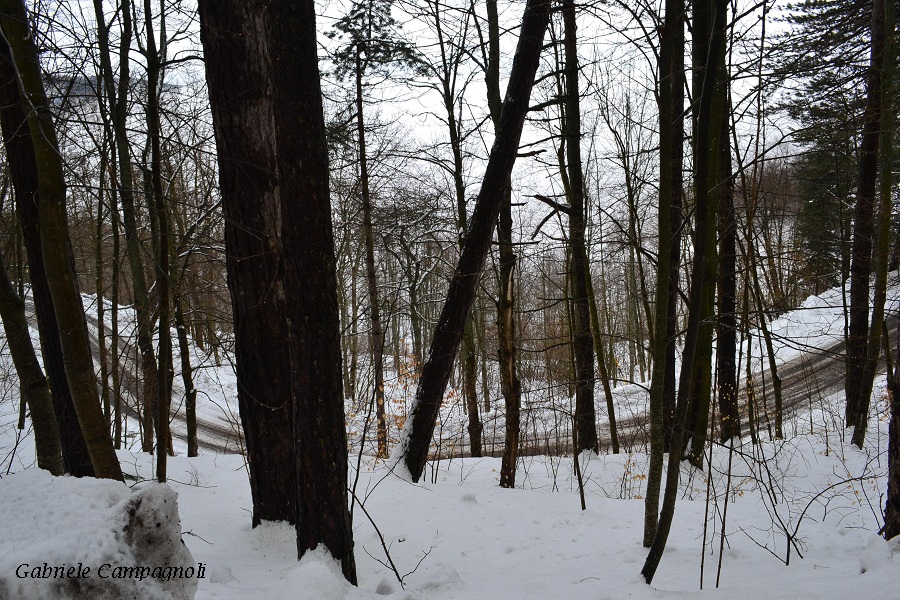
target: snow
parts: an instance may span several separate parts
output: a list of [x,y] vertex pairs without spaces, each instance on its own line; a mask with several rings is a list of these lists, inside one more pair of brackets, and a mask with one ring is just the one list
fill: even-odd
[[[886,400],[881,380],[877,380],[866,450],[855,449],[839,422],[844,402],[840,394],[820,398],[786,420],[787,440],[772,440],[762,431],[763,444],[753,445],[746,439],[732,448],[716,446],[704,471],[684,467],[672,535],[651,587],[639,576],[647,551],[641,546],[648,456],[636,450],[620,454],[581,454],[587,509],[582,512],[572,456],[523,456],[518,463],[516,490],[499,489],[500,458],[458,458],[429,462],[421,483],[414,484],[390,463],[363,455],[355,494],[366,506],[353,508],[358,588],[344,581],[339,565],[321,548],[298,560],[293,529],[282,522],[250,527],[251,499],[244,459],[238,453],[169,458],[170,486],[53,478],[33,468],[33,437],[14,428],[18,405],[16,386],[0,378],[3,394],[0,404],[0,532],[0,599],[61,598],[62,590],[15,577],[17,565],[80,564],[96,569],[104,563],[153,564],[162,559],[135,551],[123,533],[128,511],[138,497],[154,512],[147,520],[167,523],[169,551],[180,536],[192,558],[180,558],[206,567],[203,579],[196,579],[196,600],[290,599],[507,600],[555,598],[605,600],[710,599],[765,600],[885,598],[900,586],[900,540],[889,543],[878,537],[887,467]],[[840,296],[830,291],[772,322],[779,362],[805,351],[827,347],[842,335]],[[208,367],[202,377],[199,413],[218,417],[233,410],[235,382],[229,367]],[[154,474],[153,456],[135,450],[120,450],[119,457],[130,481],[148,481]],[[617,388],[619,409],[638,414],[645,397],[638,386]],[[440,414],[448,440],[461,437],[459,412],[451,402]],[[138,598],[177,597],[153,583]],[[358,443],[353,445],[349,482],[356,481]],[[362,415],[347,420],[352,434],[361,431]],[[392,572],[379,533],[403,581]],[[101,598],[97,590],[85,591],[75,597]],[[8,368],[8,356],[0,355],[0,370]]]
[[98,600],[115,600],[138,597],[149,600],[191,600],[197,588],[197,578],[177,575],[197,572],[198,565],[182,542],[175,492],[166,484],[144,483],[131,489],[123,483],[105,480],[54,477],[38,469],[26,469],[0,481],[0,506],[4,507],[3,537],[0,541],[0,598],[34,598],[67,600],[88,597]]

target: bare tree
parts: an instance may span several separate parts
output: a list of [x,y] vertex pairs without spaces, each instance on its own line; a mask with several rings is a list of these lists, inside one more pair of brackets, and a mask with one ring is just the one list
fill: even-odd
[[466,236],[466,240],[432,339],[430,349],[416,393],[411,420],[400,450],[413,480],[418,481],[424,469],[437,416],[470,308],[474,298],[504,194],[517,155],[520,138],[549,18],[549,0],[529,0],[526,6],[517,50],[494,144]]

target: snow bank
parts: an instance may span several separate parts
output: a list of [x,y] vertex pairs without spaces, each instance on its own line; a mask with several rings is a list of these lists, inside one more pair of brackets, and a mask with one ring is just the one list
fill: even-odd
[[114,600],[139,598],[143,600],[191,600],[196,592],[198,579],[205,575],[204,565],[196,563],[182,541],[176,493],[166,484],[146,483],[131,489],[122,483],[105,480],[53,477],[41,470],[30,469],[0,480],[0,503],[7,517],[0,545],[0,598],[6,600],[40,598],[50,600],[89,598],[93,600]]

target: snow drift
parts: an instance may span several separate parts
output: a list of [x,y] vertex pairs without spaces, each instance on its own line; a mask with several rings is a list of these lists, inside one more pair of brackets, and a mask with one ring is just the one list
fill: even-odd
[[41,470],[29,469],[5,478],[0,486],[0,502],[6,516],[4,535],[0,542],[0,599],[11,600],[40,598],[54,600],[89,598],[96,600],[192,600],[196,592],[198,579],[204,576],[205,566],[196,562],[182,541],[176,493],[166,484],[144,483],[131,488],[119,482],[86,478],[53,477]]

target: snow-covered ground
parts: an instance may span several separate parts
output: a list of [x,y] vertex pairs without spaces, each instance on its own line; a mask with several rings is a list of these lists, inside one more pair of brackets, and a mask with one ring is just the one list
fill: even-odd
[[[292,529],[277,523],[250,529],[250,492],[242,456],[231,454],[171,458],[168,470],[172,489],[177,492],[184,541],[196,561],[205,565],[205,577],[199,580],[196,599],[359,599],[386,596],[402,599],[657,599],[707,597],[745,600],[891,598],[900,592],[900,543],[892,546],[878,537],[886,475],[886,406],[881,378],[876,385],[866,450],[853,448],[844,429],[835,426],[843,412],[841,396],[818,398],[791,422],[789,438],[730,448],[715,447],[708,470],[685,472],[670,541],[651,587],[639,575],[647,551],[641,546],[647,457],[640,453],[582,455],[587,510],[582,511],[571,457],[528,456],[519,461],[516,490],[499,489],[500,459],[457,458],[430,463],[421,484],[413,484],[364,455],[355,494],[366,504],[353,509],[359,588],[345,584],[335,563],[323,553],[311,553],[298,563]],[[50,502],[28,473],[34,460],[32,436],[14,429],[19,399],[5,349],[0,359],[0,498],[25,494],[35,507]],[[64,536],[47,524],[13,528],[17,515],[4,510],[2,531],[16,531],[15,545],[0,536],[0,565],[13,565],[25,546],[30,562],[46,547],[48,560],[63,560],[65,544],[89,546],[103,536],[96,515],[72,521]],[[778,354],[828,346],[841,335],[840,300],[823,295],[771,324],[786,340]],[[90,514],[93,495],[111,499],[95,511],[106,511],[129,494],[124,485],[111,493],[108,482],[72,481],[85,489],[64,492]],[[153,457],[130,450],[119,453],[130,483],[153,478]],[[207,388],[209,412],[233,405],[233,379],[212,377],[210,381],[222,382],[217,393]],[[633,388],[617,396],[633,410],[642,397]],[[388,565],[392,560],[403,580],[402,585]],[[351,434],[359,429],[350,418]]]

